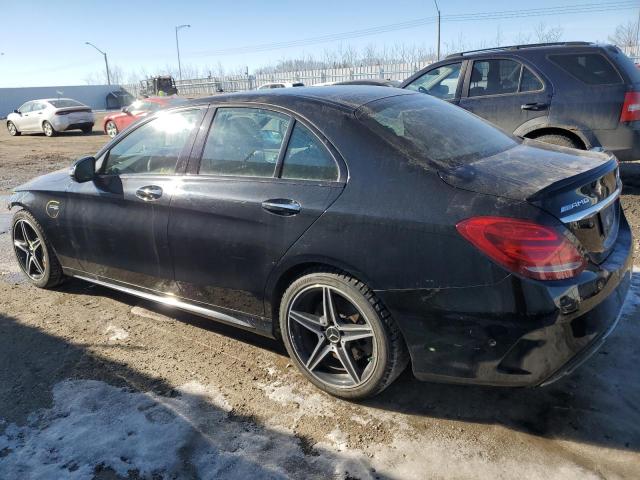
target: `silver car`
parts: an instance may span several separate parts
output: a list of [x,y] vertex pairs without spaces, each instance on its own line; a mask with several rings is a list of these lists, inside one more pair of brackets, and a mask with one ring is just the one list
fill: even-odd
[[95,119],[91,108],[75,100],[67,98],[58,98],[54,99],[43,99],[29,101],[7,116],[7,127],[11,136],[19,135],[23,132],[42,132],[49,137],[54,136],[58,132],[78,129],[87,134],[92,131]]

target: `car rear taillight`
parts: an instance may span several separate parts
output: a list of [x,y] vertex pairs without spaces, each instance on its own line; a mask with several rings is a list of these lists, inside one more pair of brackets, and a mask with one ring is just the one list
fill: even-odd
[[575,246],[563,235],[553,228],[525,220],[502,217],[473,217],[455,225],[459,233],[489,257],[509,270],[527,277],[539,280],[556,280],[570,278],[580,273],[586,267],[586,261]]
[[58,111],[54,113],[56,114],[54,115],[66,115],[70,113],[69,111]]
[[640,120],[640,92],[628,92],[625,94],[625,98],[621,113],[620,122],[636,121]]

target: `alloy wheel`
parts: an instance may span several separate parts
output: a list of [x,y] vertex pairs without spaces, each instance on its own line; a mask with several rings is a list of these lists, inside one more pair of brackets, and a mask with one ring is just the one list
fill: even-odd
[[27,220],[21,219],[14,224],[13,237],[13,241],[15,253],[21,268],[31,279],[37,281],[44,277],[46,266],[46,258],[44,252],[42,239],[35,228]]
[[357,387],[367,381],[375,369],[377,358],[377,344],[374,330],[364,314],[346,294],[333,287],[325,285],[313,285],[302,290],[293,298],[287,311],[288,333],[294,352],[309,373],[321,382],[332,387],[345,389]]
[[9,122],[7,126],[10,135],[14,136],[17,132],[17,130],[15,126],[12,122]]
[[46,121],[43,125],[43,130],[46,136],[52,136],[53,132],[53,127],[47,122]]
[[107,123],[106,128],[106,132],[108,136],[112,138],[116,136],[118,132],[116,126],[114,122],[111,121]]

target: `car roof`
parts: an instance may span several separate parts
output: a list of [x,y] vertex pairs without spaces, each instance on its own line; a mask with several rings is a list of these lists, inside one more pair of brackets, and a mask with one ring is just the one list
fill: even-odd
[[206,103],[230,103],[234,102],[259,103],[268,103],[285,107],[295,102],[304,101],[329,105],[347,110],[355,110],[368,103],[385,98],[399,95],[416,94],[415,92],[397,89],[384,86],[354,85],[342,85],[338,86],[304,87],[249,91],[218,95],[204,98],[191,100],[191,104]]
[[569,42],[558,42],[514,45],[497,47],[474,50],[458,52],[446,56],[445,60],[463,57],[466,58],[495,54],[522,53],[533,50],[538,51],[558,51],[567,50],[579,47],[593,47],[598,48],[603,46],[595,43],[580,41],[573,41]]

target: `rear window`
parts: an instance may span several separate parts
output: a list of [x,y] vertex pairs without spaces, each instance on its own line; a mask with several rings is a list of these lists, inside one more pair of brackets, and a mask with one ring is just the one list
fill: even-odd
[[47,102],[57,108],[78,107],[87,107],[81,103],[74,100],[68,99],[58,99],[56,100],[50,100]]
[[374,132],[396,148],[407,153],[415,162],[430,161],[437,166],[454,167],[482,158],[494,155],[514,147],[518,144],[516,139],[470,113],[458,107],[427,95],[416,94],[390,97],[369,103],[358,110],[358,118]]
[[565,71],[587,84],[596,85],[616,84],[622,81],[618,73],[610,62],[603,55],[594,53],[586,53],[584,54],[572,54],[550,55],[549,59]]
[[625,74],[631,83],[640,83],[640,69],[631,58],[630,58],[617,47],[613,46],[606,47],[607,53],[618,69]]

